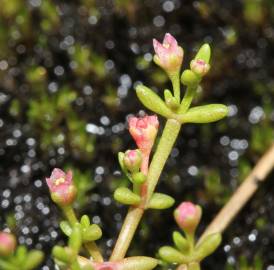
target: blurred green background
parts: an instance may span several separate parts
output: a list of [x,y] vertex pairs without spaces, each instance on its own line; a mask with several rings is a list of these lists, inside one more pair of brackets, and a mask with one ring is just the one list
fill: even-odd
[[[204,207],[204,218],[200,228],[201,232],[231,195],[260,157],[273,141],[274,113],[274,4],[273,0],[193,1],[165,0],[108,0],[103,1],[83,0],[66,1],[40,0],[0,0],[0,204],[0,219],[1,229],[13,226],[20,243],[44,250],[48,258],[41,267],[42,270],[55,269],[49,254],[55,242],[62,244],[65,240],[58,227],[60,212],[50,200],[44,179],[54,167],[72,168],[79,191],[76,207],[80,213],[87,213],[103,228],[104,238],[99,244],[107,256],[110,252],[127,209],[112,200],[112,192],[118,185],[126,184],[117,164],[117,152],[136,147],[126,128],[126,117],[144,109],[135,96],[134,85],[140,81],[153,88],[160,94],[170,86],[166,76],[153,62],[152,38],[162,39],[166,32],[173,34],[185,51],[184,69],[189,66],[189,61],[202,43],[209,42],[213,50],[210,74],[204,80],[195,104],[222,103],[229,105],[229,117],[217,123],[205,125],[186,125],[172,153],[162,177],[158,190],[174,196],[178,203],[183,200],[192,200]],[[205,261],[204,269],[261,269],[274,270],[274,223],[272,174],[224,234],[224,240],[219,250]],[[130,254],[155,256],[160,245],[171,243],[171,233],[175,226],[171,209],[159,212],[151,211],[145,218],[130,250]],[[170,269],[164,266],[158,269]]]

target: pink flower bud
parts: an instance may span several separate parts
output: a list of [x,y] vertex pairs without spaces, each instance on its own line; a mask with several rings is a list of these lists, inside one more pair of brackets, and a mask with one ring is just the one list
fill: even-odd
[[195,230],[200,221],[202,212],[200,206],[194,204],[190,202],[182,202],[177,208],[174,212],[174,216],[176,221],[180,228],[184,230],[187,233],[193,233]]
[[182,64],[183,58],[184,53],[182,48],[178,45],[176,40],[171,34],[167,33],[166,33],[162,44],[155,39],[153,39],[153,44],[156,55],[154,56],[154,60],[156,64],[160,66],[168,73],[173,73],[179,71]]
[[154,116],[136,117],[130,117],[128,121],[129,125],[129,131],[136,143],[142,154],[142,161],[141,170],[145,175],[147,174],[149,157],[152,148],[158,131],[159,125],[158,119],[156,115],[152,115]]
[[104,262],[102,263],[94,263],[93,266],[95,269],[96,270],[118,270],[118,266],[119,264],[115,262]]
[[191,70],[196,74],[200,76],[202,76],[206,75],[210,68],[210,65],[205,62],[204,60],[200,59],[195,59],[191,61],[190,66]]
[[134,150],[129,150],[125,152],[124,159],[123,161],[125,166],[129,171],[134,172],[138,172],[140,168],[142,160],[142,155],[140,150],[138,149]]
[[76,196],[76,188],[73,183],[72,178],[72,171],[68,171],[67,173],[63,172],[61,169],[55,168],[52,173],[50,177],[51,178],[46,178],[46,181],[50,191],[52,199],[54,202],[62,206],[69,205],[73,202]]
[[0,256],[8,256],[12,254],[15,251],[16,247],[16,240],[14,236],[12,234],[4,232],[0,232]]

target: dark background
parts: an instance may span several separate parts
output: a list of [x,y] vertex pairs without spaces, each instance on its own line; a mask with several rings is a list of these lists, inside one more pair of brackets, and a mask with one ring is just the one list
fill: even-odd
[[[216,1],[158,1],[154,0],[140,1],[101,1],[1,0],[0,21],[0,217],[1,230],[10,225],[16,233],[19,243],[44,250],[48,256],[40,270],[54,269],[49,255],[54,244],[67,241],[57,226],[62,214],[50,200],[45,180],[54,167],[73,169],[79,192],[79,199],[76,205],[79,214],[87,213],[103,228],[104,236],[98,243],[108,256],[126,211],[125,207],[113,202],[112,195],[116,186],[127,183],[120,173],[116,158],[117,152],[136,147],[126,128],[126,117],[144,109],[137,99],[134,89],[135,83],[141,81],[161,93],[170,85],[165,75],[153,62],[152,38],[162,40],[166,31],[175,36],[185,52],[183,68],[187,68],[198,47],[205,42],[209,43],[213,51],[210,74],[204,79],[198,96],[195,100],[196,104],[223,103],[229,106],[229,117],[217,123],[202,125],[185,125],[164,171],[158,190],[174,196],[178,204],[184,200],[192,200],[203,207],[204,213],[199,232],[200,234],[273,141],[274,47],[274,3],[270,0]],[[274,269],[274,227],[272,174],[224,234],[222,244],[218,251],[204,262],[204,269]],[[171,210],[151,211],[146,215],[130,249],[129,254],[155,256],[159,247],[171,243],[171,234],[176,227]]]

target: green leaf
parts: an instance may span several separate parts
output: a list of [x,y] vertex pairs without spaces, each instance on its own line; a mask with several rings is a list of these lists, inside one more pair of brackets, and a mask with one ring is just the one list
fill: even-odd
[[173,96],[172,92],[168,89],[165,89],[164,92],[165,101],[168,99],[172,98]]
[[201,59],[207,63],[208,64],[210,60],[211,54],[211,49],[209,45],[210,44],[206,44],[202,45],[195,57],[195,59]]
[[129,257],[121,261],[119,268],[119,270],[149,270],[153,269],[157,266],[158,262],[158,260],[150,257],[141,256],[138,256],[134,257]]
[[52,253],[53,257],[62,262],[66,263],[66,264],[70,262],[72,261],[70,260],[72,260],[74,256],[70,256],[73,254],[71,254],[72,252],[68,249],[70,248],[65,248],[61,246],[56,245],[56,246],[53,247]]
[[71,249],[72,249],[77,255],[81,247],[82,243],[82,233],[81,228],[79,222],[77,225],[77,222],[73,228],[72,232],[69,239],[69,243],[68,244]]
[[176,231],[174,231],[173,234],[173,241],[175,245],[180,251],[184,252],[188,251],[189,247],[189,244],[185,237],[182,236],[182,234]]
[[0,258],[0,269],[7,270],[17,270],[18,268],[18,267],[11,263],[4,260],[5,259]]
[[69,237],[71,235],[72,229],[68,221],[61,221],[60,223],[60,227],[62,231],[65,235]]
[[184,114],[180,115],[178,115],[179,120],[183,123],[209,123],[217,121],[227,116],[228,112],[228,107],[222,104],[211,104],[209,105],[199,106],[191,108]]
[[20,245],[16,250],[15,257],[16,257],[16,261],[18,264],[18,265],[22,264],[25,260],[27,255],[27,248],[24,246]]
[[161,248],[160,247],[159,253],[160,257],[165,261],[169,263],[177,263],[181,264],[189,262],[188,261],[187,257],[182,254],[176,249],[170,246],[165,246]]
[[214,252],[221,243],[222,239],[222,237],[220,233],[213,233],[215,234],[211,234],[205,237],[201,243],[195,247],[194,253],[193,257],[195,261],[200,261]]
[[40,265],[44,258],[44,255],[42,251],[37,250],[33,250],[29,252],[26,258],[24,266],[24,269],[29,270],[36,268],[39,264]]
[[166,89],[165,91],[164,89],[164,93],[165,101],[166,105],[172,110],[176,110],[179,106],[179,104],[177,100],[172,94],[170,90]]
[[167,118],[171,118],[172,114],[172,112],[166,105],[162,99],[154,92],[149,88],[143,85],[138,85],[136,88],[136,92],[139,99],[144,106],[154,112]]
[[170,196],[165,194],[159,193],[154,193],[151,198],[148,205],[148,208],[155,209],[166,209],[170,207],[174,204],[175,200]]
[[140,196],[136,194],[132,191],[129,189],[125,187],[119,187],[121,188],[117,188],[114,193],[114,199],[119,202],[123,204],[130,205],[136,205],[140,203],[141,201],[141,200]]
[[92,225],[85,229],[82,234],[83,240],[84,242],[88,242],[97,240],[102,237],[102,232],[101,228],[97,225],[96,224],[92,224]]
[[81,218],[80,222],[82,227],[84,228],[88,228],[90,225],[90,220],[88,216],[87,215],[83,215]]

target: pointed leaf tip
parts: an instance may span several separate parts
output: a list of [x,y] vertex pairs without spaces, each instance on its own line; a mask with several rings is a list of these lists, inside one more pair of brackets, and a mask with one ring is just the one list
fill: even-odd
[[202,45],[199,50],[195,57],[195,59],[201,59],[207,63],[208,64],[210,60],[211,54],[211,49],[209,44],[207,43],[206,43]]

